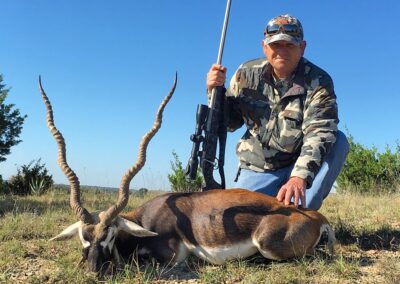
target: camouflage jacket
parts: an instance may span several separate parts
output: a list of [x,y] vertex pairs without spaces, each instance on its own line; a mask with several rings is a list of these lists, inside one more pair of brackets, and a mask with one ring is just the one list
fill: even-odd
[[274,83],[271,66],[265,58],[250,61],[241,65],[233,76],[227,91],[227,123],[229,131],[233,131],[245,124],[248,129],[238,143],[236,151],[240,161],[240,167],[257,171],[274,170],[295,164],[290,176],[295,176],[305,179],[309,188],[315,176],[319,169],[326,154],[336,140],[338,117],[336,99],[332,80],[327,73],[306,59],[302,58],[286,89],[286,93],[282,94],[279,85]]

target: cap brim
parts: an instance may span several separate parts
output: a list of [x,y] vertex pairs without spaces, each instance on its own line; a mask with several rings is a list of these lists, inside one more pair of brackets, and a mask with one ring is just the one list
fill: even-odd
[[266,37],[264,41],[267,45],[268,44],[278,41],[285,41],[290,42],[294,44],[299,45],[300,44],[302,40],[300,38],[292,36],[287,34],[281,33],[275,35]]

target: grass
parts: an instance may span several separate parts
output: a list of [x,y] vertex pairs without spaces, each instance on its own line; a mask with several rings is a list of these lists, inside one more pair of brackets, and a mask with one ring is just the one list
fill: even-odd
[[[66,226],[77,221],[69,208],[67,192],[60,190],[53,190],[43,195],[22,197],[0,195],[0,283],[400,283],[400,209],[400,196],[395,194],[378,196],[355,194],[341,194],[329,195],[320,211],[332,222],[338,242],[336,249],[337,253],[334,258],[329,258],[323,253],[319,253],[314,257],[279,262],[266,260],[258,256],[249,259],[232,261],[220,266],[210,265],[194,257],[189,258],[187,265],[179,268],[163,267],[154,262],[146,265],[135,263],[126,266],[121,272],[103,280],[99,280],[94,276],[86,273],[84,268],[75,267],[80,259],[81,246],[77,238],[67,242],[48,242],[47,240],[59,233]],[[115,193],[85,190],[82,195],[82,201],[89,210],[101,210],[112,204],[116,198]],[[143,197],[131,196],[126,210],[132,209],[158,194],[152,192]]]

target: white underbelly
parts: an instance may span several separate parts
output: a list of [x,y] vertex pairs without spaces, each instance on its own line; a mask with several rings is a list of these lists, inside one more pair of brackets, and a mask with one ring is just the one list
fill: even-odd
[[212,247],[196,246],[189,244],[185,244],[189,251],[198,257],[203,259],[214,264],[222,264],[231,259],[244,258],[248,257],[256,253],[258,250],[251,239],[246,241],[242,242],[229,246],[217,247]]

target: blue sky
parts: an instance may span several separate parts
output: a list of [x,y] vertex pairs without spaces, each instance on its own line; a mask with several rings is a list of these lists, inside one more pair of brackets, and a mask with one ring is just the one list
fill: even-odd
[[[166,109],[162,128],[149,145],[146,165],[130,184],[132,188],[169,189],[167,174],[171,172],[172,151],[176,152],[185,166],[192,146],[189,137],[194,132],[196,107],[198,103],[206,103],[205,78],[210,65],[216,60],[226,2],[218,0],[123,1],[33,0],[0,0],[0,72],[4,77],[4,83],[12,89],[5,103],[14,103],[23,114],[28,115],[21,137],[23,142],[13,148],[6,162],[0,163],[0,173],[5,179],[16,173],[17,167],[41,158],[51,172],[56,183],[67,183],[56,163],[56,145],[46,127],[45,111],[37,86],[38,75],[42,75],[43,85],[53,104],[56,124],[66,139],[69,163],[80,178],[81,184],[118,187],[123,172],[135,162],[139,140],[151,126],[159,103],[169,90],[176,70],[179,78],[176,92]],[[261,43],[263,29],[269,18],[288,12],[301,20],[307,42],[305,57],[326,70],[333,78],[338,99],[341,130],[347,128],[357,141],[369,147],[375,146],[382,151],[386,145],[394,146],[400,136],[399,115],[400,96],[398,89],[400,58],[398,51],[400,41],[398,15],[400,2],[396,0],[380,1],[343,0],[331,1],[251,1],[233,0],[223,60],[230,77],[241,62],[262,56]],[[232,187],[237,165],[234,146],[245,130],[241,129],[228,136],[226,166],[227,184]]]

